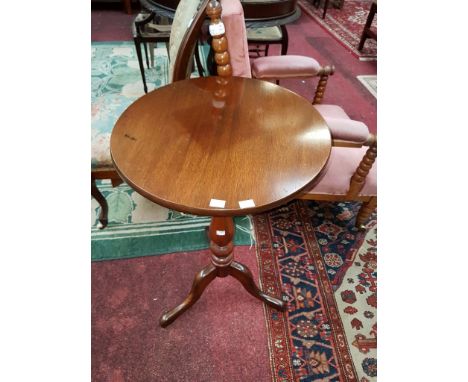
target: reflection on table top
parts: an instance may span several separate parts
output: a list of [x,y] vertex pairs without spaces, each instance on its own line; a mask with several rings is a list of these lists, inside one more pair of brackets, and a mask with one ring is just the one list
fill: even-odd
[[[149,199],[166,207],[193,214],[215,216],[248,214],[270,209],[287,201],[315,180],[328,160],[331,148],[330,131],[321,116],[307,100],[277,85],[264,81],[234,77],[226,79],[218,77],[206,77],[176,82],[149,93],[132,104],[122,115],[117,122],[111,137],[111,153],[116,168],[122,177],[135,189]],[[217,201],[225,201],[221,207]]]

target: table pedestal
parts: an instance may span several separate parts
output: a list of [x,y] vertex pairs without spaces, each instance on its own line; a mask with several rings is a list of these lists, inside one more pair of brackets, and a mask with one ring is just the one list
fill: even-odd
[[237,279],[251,295],[259,299],[274,308],[284,311],[287,305],[281,300],[270,296],[262,292],[255,284],[251,271],[244,265],[233,260],[233,240],[235,228],[232,217],[212,217],[211,223],[208,231],[210,240],[211,258],[211,263],[197,273],[193,282],[192,287],[188,295],[183,302],[171,310],[164,313],[160,319],[160,325],[164,327],[168,326],[199,299],[205,289],[214,278],[219,277],[225,277],[229,275]]

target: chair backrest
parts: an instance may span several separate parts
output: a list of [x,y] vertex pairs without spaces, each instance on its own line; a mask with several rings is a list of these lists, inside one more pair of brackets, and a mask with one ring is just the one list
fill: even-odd
[[245,23],[243,6],[239,0],[221,0],[222,11],[221,18],[225,27],[225,34],[228,40],[228,50],[232,68],[233,76],[251,78],[251,68],[249,54],[246,28]]
[[198,38],[205,16],[205,9],[209,0],[181,0],[177,7],[172,25],[169,46],[169,82],[172,82],[188,78],[190,77],[192,66],[192,60],[197,38]]

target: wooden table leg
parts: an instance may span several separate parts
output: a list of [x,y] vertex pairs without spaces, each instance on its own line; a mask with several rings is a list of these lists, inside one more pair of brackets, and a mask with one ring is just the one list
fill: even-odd
[[229,268],[230,275],[237,279],[251,295],[259,299],[274,308],[284,311],[286,307],[285,302],[281,300],[266,294],[259,289],[254,282],[252,274],[248,267],[240,263],[233,261]]
[[238,280],[250,294],[276,309],[285,310],[286,304],[281,300],[270,296],[261,291],[256,285],[251,272],[246,266],[240,263],[233,261],[233,241],[235,229],[234,222],[232,217],[213,217],[208,232],[210,240],[211,258],[211,263],[199,272],[195,277],[189,294],[183,302],[168,312],[165,312],[160,319],[160,325],[165,328],[170,324],[195,303],[201,296],[204,290],[215,277],[221,277],[232,276]]
[[192,287],[189,294],[182,303],[173,309],[168,312],[165,312],[160,319],[160,323],[161,327],[165,327],[172,323],[173,321],[189,308],[200,298],[204,290],[209,284],[216,276],[217,272],[215,267],[211,264],[210,264],[197,273],[193,282]]

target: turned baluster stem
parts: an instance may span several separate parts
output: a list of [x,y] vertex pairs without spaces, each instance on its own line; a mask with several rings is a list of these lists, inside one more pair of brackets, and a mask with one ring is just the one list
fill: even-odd
[[212,218],[208,233],[210,239],[211,259],[212,264],[218,269],[218,276],[222,277],[227,276],[226,268],[233,262],[233,241],[235,229],[234,223],[232,217],[212,217]]

